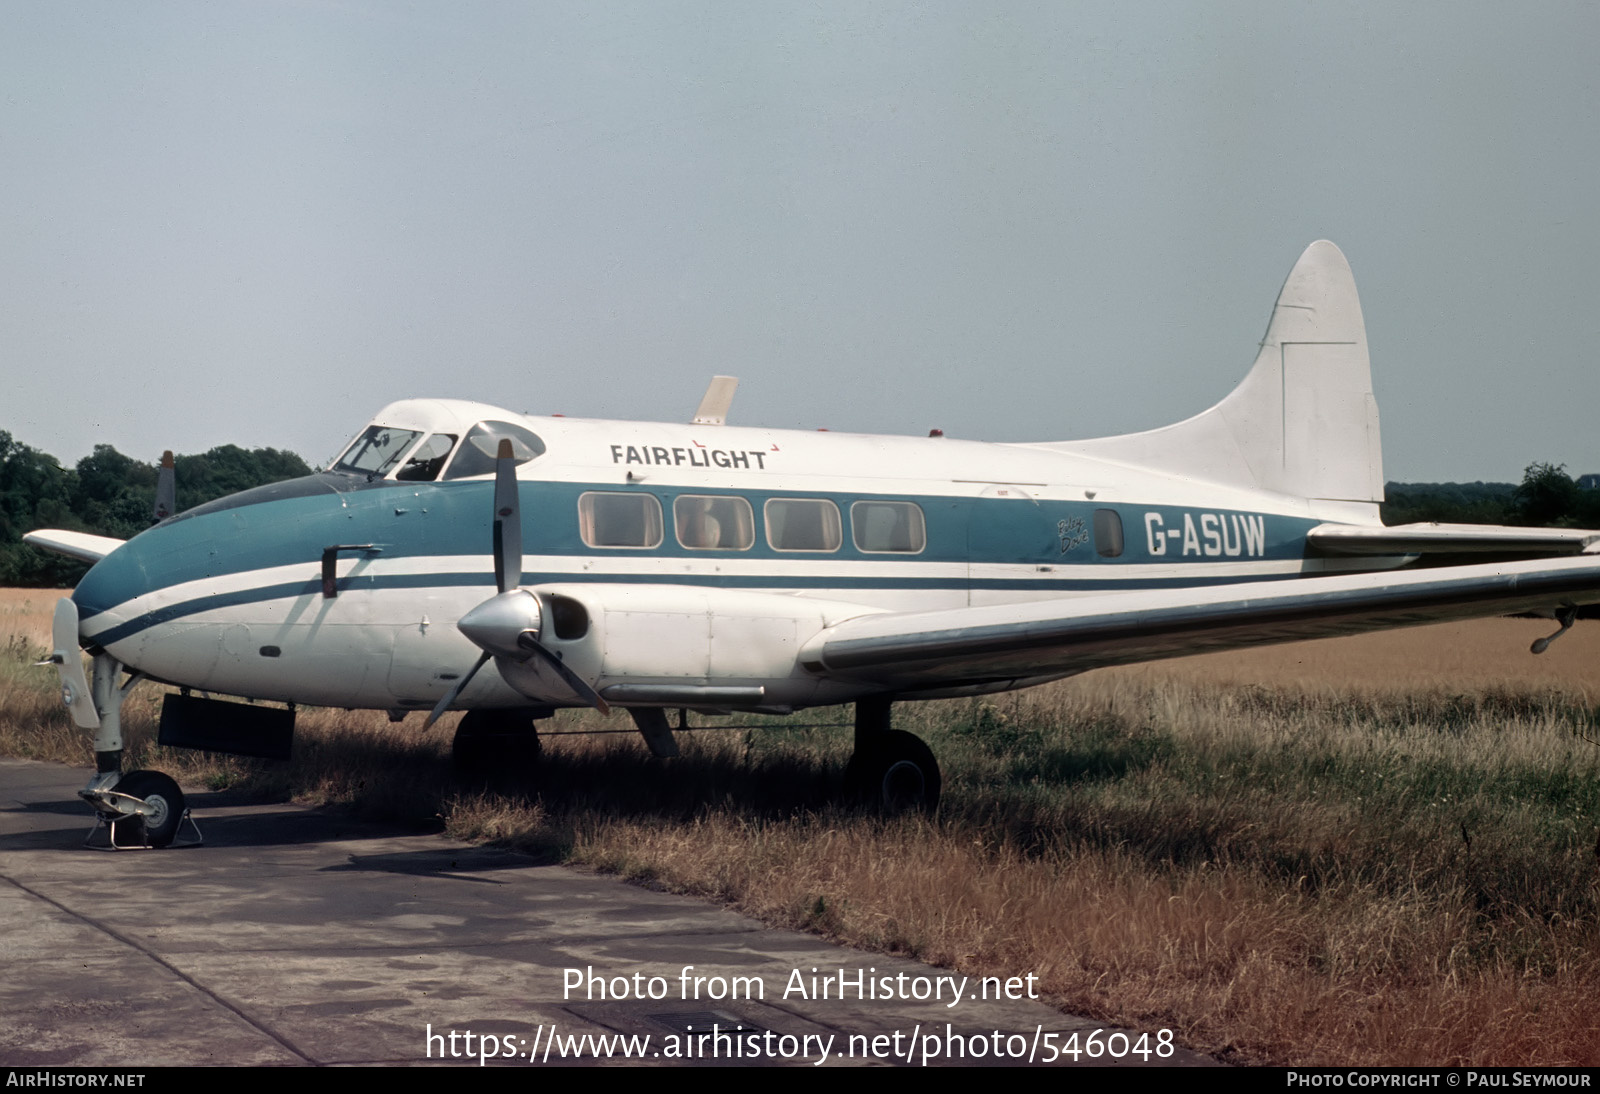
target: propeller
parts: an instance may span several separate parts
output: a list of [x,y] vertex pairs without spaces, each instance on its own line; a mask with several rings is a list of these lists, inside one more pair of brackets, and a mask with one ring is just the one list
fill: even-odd
[[490,658],[492,654],[483,652],[468,672],[460,679],[431,711],[421,727],[426,730],[440,717],[449,710],[461,692]]
[[593,688],[590,684],[568,667],[560,657],[538,642],[531,632],[525,631],[518,638],[519,646],[541,656],[550,667],[564,680],[573,691],[603,714],[610,715],[610,706]]
[[511,440],[502,438],[498,446],[494,495],[493,546],[497,595],[473,608],[458,621],[458,629],[484,651],[472,667],[435,706],[424,723],[425,730],[451,707],[464,689],[493,656],[521,663],[537,655],[542,658],[581,699],[608,715],[611,708],[593,687],[565,665],[561,658],[538,641],[543,617],[538,598],[521,587],[522,533],[515,456]]
[[159,523],[176,513],[175,497],[175,481],[174,458],[171,450],[165,450],[162,455],[158,476],[156,495],[152,517],[152,524]]
[[522,532],[519,508],[519,497],[512,442],[503,437],[498,444],[494,498],[493,543],[496,582],[499,593],[504,595],[508,590],[517,588],[521,584]]

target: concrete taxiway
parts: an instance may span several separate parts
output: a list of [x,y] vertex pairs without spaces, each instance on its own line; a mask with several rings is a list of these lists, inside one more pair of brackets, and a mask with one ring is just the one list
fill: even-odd
[[[1095,1023],[1063,1015],[1038,1001],[980,999],[980,981],[902,959],[853,951],[692,900],[431,835],[410,834],[291,805],[225,806],[203,792],[192,797],[205,845],[164,851],[102,852],[82,847],[93,814],[75,797],[88,772],[51,764],[0,760],[0,1065],[61,1066],[447,1064],[566,1063],[818,1064],[929,1064],[1003,1065],[1074,1062],[1062,1050],[1075,1043],[1082,1063],[1152,1066],[1212,1062],[1181,1049],[1158,1055],[1166,1039],[1155,1028],[1093,1039],[1098,1058],[1087,1055]],[[934,991],[943,998],[899,998]]]

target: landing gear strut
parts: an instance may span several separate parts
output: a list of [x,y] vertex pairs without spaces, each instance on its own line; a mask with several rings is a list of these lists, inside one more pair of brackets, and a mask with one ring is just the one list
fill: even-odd
[[855,715],[855,750],[845,770],[845,794],[869,807],[891,813],[919,810],[930,814],[937,808],[941,787],[941,774],[935,758],[924,742],[912,734],[890,728],[891,701],[886,698],[857,701]]
[[[170,847],[186,821],[193,836],[184,845],[203,842],[176,781],[161,772],[139,770],[124,774],[121,770],[123,746],[120,724],[120,708],[127,695],[144,677],[138,672],[119,685],[122,665],[104,650],[94,655],[92,684],[83,671],[76,604],[68,598],[57,602],[52,629],[52,652],[48,662],[57,668],[62,684],[62,697],[80,728],[93,729],[97,771],[78,794],[97,811],[99,823],[85,844],[115,849]],[[106,840],[102,845],[97,839],[104,828]]]

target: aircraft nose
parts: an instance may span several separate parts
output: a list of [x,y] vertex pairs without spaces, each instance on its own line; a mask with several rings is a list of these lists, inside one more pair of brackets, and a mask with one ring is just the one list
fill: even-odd
[[80,620],[86,623],[101,614],[111,612],[151,590],[151,580],[145,564],[147,551],[141,536],[122,545],[94,564],[75,588],[71,598],[78,607]]
[[164,590],[180,588],[212,574],[216,546],[215,533],[189,526],[198,522],[179,522],[154,526],[122,544],[95,564],[75,588],[71,598],[78,606],[82,637],[103,643],[121,635],[113,628],[133,626],[136,619],[146,626],[159,621],[162,613],[173,608],[173,595],[164,595]]

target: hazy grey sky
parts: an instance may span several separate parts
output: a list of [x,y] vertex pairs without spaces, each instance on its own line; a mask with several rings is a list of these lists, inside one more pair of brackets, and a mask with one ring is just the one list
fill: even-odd
[[100,441],[142,458],[229,442],[284,447],[325,459],[386,401],[422,394],[474,398],[536,413],[686,420],[713,372],[742,377],[733,419],[743,424],[1023,440],[1090,436],[1153,427],[1195,413],[1223,396],[1249,367],[1280,283],[1307,242],[1332,238],[1349,256],[1363,298],[1390,479],[1516,479],[1536,459],[1599,472],[1600,160],[1595,3],[1050,3],[1044,4],[0,3],[0,428],[71,463]]

